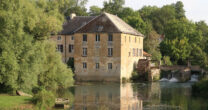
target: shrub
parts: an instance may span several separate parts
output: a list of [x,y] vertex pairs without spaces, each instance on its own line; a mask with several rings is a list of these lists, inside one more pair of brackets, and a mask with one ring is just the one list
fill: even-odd
[[166,65],[171,66],[172,64],[172,63],[169,56],[164,56],[163,59],[163,65]]
[[132,72],[132,75],[130,79],[134,82],[141,81],[148,81],[148,73],[146,72],[141,74],[139,73],[135,70]]
[[37,109],[44,110],[50,108],[53,106],[54,106],[55,102],[55,97],[53,93],[49,91],[47,91],[44,89],[40,90],[37,94],[35,94],[32,100],[34,104],[39,108]]
[[208,98],[208,80],[207,79],[203,79],[205,80],[200,80],[202,81],[198,82],[192,86],[193,95],[196,96],[200,96]]

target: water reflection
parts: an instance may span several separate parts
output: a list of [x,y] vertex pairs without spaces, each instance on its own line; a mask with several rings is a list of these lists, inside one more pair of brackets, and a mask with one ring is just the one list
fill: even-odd
[[[73,93],[73,97],[71,102],[73,107],[69,109],[72,110],[208,110],[208,100],[197,98],[193,98],[191,94],[191,84],[193,83],[177,83],[161,82],[157,82],[155,83],[138,83],[134,84],[130,83],[124,84],[91,84],[85,85],[87,84],[78,85],[73,88],[72,87]],[[67,94],[64,96],[69,96],[72,94]],[[65,93],[61,93],[62,95]]]
[[134,96],[132,85],[130,83],[128,84],[121,84],[123,85],[115,84],[95,85],[91,85],[85,86],[87,85],[77,86],[75,89],[75,95],[74,106],[74,110],[142,110],[142,101],[137,98],[139,97]]

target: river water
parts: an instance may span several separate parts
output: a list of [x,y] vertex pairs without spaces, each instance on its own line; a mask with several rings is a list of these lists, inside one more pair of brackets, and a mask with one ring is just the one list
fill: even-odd
[[61,92],[58,97],[70,97],[71,101],[71,105],[72,107],[68,110],[208,110],[208,100],[200,98],[196,98],[192,97],[191,88],[192,83],[180,83],[160,82],[156,82],[152,83],[137,83],[115,84],[117,83],[99,84],[98,83],[88,84],[90,83],[77,85],[74,87]]

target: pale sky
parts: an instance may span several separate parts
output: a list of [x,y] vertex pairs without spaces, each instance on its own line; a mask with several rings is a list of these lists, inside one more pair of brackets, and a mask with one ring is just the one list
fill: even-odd
[[[187,18],[193,21],[197,21],[204,20],[208,25],[208,0],[125,0],[125,5],[126,7],[130,7],[134,9],[135,10],[137,10],[141,8],[146,5],[146,6],[150,5],[151,6],[155,6],[162,7],[162,6],[167,4],[176,3],[178,1],[182,1],[184,5],[184,8],[186,12],[186,16],[189,17]],[[105,0],[88,0],[87,6],[89,10],[89,6],[96,5],[100,7],[103,7],[103,1],[107,1]]]

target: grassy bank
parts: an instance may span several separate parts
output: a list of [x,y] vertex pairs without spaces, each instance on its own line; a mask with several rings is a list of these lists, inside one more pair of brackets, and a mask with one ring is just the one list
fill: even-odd
[[27,109],[32,109],[33,105],[30,103],[31,97],[17,96],[12,96],[5,94],[0,94],[0,110],[6,110],[15,109],[20,110],[25,109],[29,110]]

